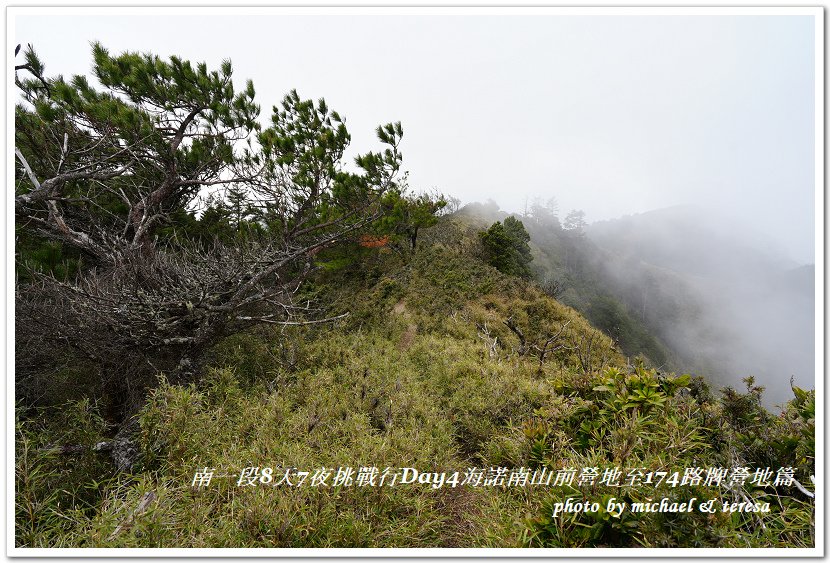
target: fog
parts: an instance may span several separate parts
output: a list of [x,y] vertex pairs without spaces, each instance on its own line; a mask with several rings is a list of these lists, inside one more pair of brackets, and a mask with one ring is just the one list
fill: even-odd
[[472,10],[413,10],[415,15],[401,15],[392,10],[293,10],[223,11],[149,8],[129,13],[103,9],[77,14],[47,9],[10,12],[14,42],[34,45],[51,73],[90,73],[90,41],[100,41],[113,52],[128,50],[180,56],[216,66],[226,57],[233,61],[237,83],[253,79],[266,122],[271,108],[293,87],[306,98],[323,98],[346,119],[353,138],[352,155],[376,146],[372,133],[378,124],[400,120],[404,127],[403,161],[415,189],[437,188],[467,202],[494,199],[506,210],[520,213],[528,196],[557,196],[562,209],[582,208],[591,222],[682,204],[702,204],[729,214],[731,222],[744,229],[756,225],[801,265],[815,262],[815,39],[813,10],[792,11],[795,15],[557,15],[555,10],[502,10],[500,15],[480,15]]
[[[647,324],[680,355],[680,368],[702,372],[717,384],[743,388],[742,378],[752,376],[767,389],[765,400],[769,406],[791,399],[790,378],[800,387],[812,388],[815,384],[815,267],[803,266],[750,232],[740,231],[717,217],[707,217],[703,208],[677,207],[595,224],[588,229],[588,237],[601,248],[610,251],[615,258],[603,271],[620,286],[644,288],[642,295],[636,295],[633,300],[641,299]],[[660,322],[667,315],[673,317],[671,322]],[[624,260],[628,268],[615,267]],[[659,300],[648,292],[663,294]]]
[[685,295],[701,308],[697,317],[658,323],[664,338],[691,358],[706,357],[713,373],[758,376],[777,400],[785,397],[791,374],[802,386],[813,387],[813,306],[808,265],[816,263],[817,203],[822,201],[816,178],[816,18],[824,17],[820,9],[799,9],[784,15],[759,15],[739,11],[699,14],[566,15],[553,10],[495,10],[495,16],[472,11],[412,10],[413,16],[390,10],[275,10],[237,11],[134,9],[129,14],[102,8],[84,12],[9,8],[12,42],[34,45],[50,74],[90,74],[90,42],[99,41],[113,52],[132,50],[207,62],[213,68],[226,58],[233,60],[235,83],[253,79],[265,123],[272,107],[293,87],[305,98],[324,98],[345,118],[353,139],[351,155],[378,147],[372,133],[378,124],[400,120],[405,132],[401,151],[414,190],[436,189],[467,202],[495,199],[506,212],[523,213],[530,198],[557,198],[562,216],[570,209],[583,209],[590,224],[679,205],[698,205],[691,222],[631,220],[635,243],[612,250],[615,235],[603,238],[601,224],[589,230],[593,243],[618,255],[605,261],[604,270],[636,289],[634,272],[684,287],[661,287],[665,296]]

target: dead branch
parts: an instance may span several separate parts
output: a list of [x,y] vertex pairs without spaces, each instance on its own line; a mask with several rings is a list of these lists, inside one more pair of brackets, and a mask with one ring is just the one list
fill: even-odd
[[498,337],[491,336],[489,328],[488,329],[486,320],[483,325],[476,322],[476,326],[478,329],[478,336],[485,342],[485,346],[491,359],[497,357]]
[[562,334],[571,321],[569,320],[563,324],[558,332],[547,339],[544,344],[540,347],[536,344],[535,347],[539,352],[539,366],[541,367],[545,360],[546,356],[566,347],[565,343],[559,343]]
[[108,538],[107,541],[111,541],[114,539],[123,531],[129,530],[133,525],[137,517],[146,512],[150,505],[158,496],[153,491],[149,491],[143,495],[139,503],[126,519],[119,524]]
[[512,316],[509,316],[503,323],[519,338],[520,344],[518,351],[520,356],[524,356],[527,351],[527,345],[525,336],[523,333],[515,323]]

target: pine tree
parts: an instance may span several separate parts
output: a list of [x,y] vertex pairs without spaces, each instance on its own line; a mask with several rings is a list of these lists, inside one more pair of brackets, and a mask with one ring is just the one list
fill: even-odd
[[529,245],[530,237],[521,221],[512,216],[505,219],[503,224],[497,221],[486,231],[479,232],[479,237],[485,249],[488,262],[497,269],[506,274],[529,279],[531,272],[529,267],[532,257]]
[[[358,172],[344,172],[341,160],[350,137],[340,116],[321,101],[302,100],[295,90],[287,95],[264,130],[257,121],[259,110],[250,80],[240,93],[234,89],[230,60],[216,70],[175,57],[165,61],[151,54],[124,53],[115,57],[97,43],[93,46],[94,72],[103,89],[94,88],[85,76],[46,78],[33,50],[29,49],[24,70],[36,78],[18,78],[23,100],[16,108],[15,143],[17,161],[15,206],[18,234],[33,247],[49,242],[79,257],[72,278],[34,267],[18,252],[18,267],[29,275],[18,277],[16,306],[25,313],[16,317],[20,353],[39,357],[31,364],[54,362],[55,348],[66,346],[99,363],[102,379],[111,378],[114,393],[139,392],[158,369],[179,378],[190,377],[201,353],[223,337],[258,323],[293,324],[322,321],[323,312],[308,303],[295,304],[292,296],[313,271],[313,251],[367,227],[383,215],[382,196],[395,185],[402,158],[398,149],[403,130],[399,123],[381,126],[376,131],[386,150],[357,156]],[[206,187],[219,194],[198,219],[194,211]],[[244,236],[234,233],[251,217]]]
[[579,237],[584,236],[584,230],[587,225],[585,218],[585,212],[581,210],[573,210],[568,213],[563,224],[563,228],[571,234]]

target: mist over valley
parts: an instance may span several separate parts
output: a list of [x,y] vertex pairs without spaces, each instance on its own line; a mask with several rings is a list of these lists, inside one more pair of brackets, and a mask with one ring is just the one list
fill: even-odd
[[[9,94],[14,133],[9,162],[14,202],[14,253],[7,256],[14,301],[7,472],[14,477],[14,523],[9,508],[9,555],[30,556],[29,548],[207,549],[354,548],[476,548],[648,548],[780,548],[804,556],[822,554],[818,492],[825,485],[815,446],[821,347],[822,219],[822,8],[719,8],[385,7],[308,7],[65,9],[9,7]],[[228,29],[245,29],[245,42],[234,39]]]
[[[540,284],[555,284],[558,299],[582,312],[593,324],[611,336],[631,358],[641,354],[657,369],[703,375],[717,388],[728,386],[745,390],[744,378],[751,376],[765,388],[764,401],[769,408],[792,398],[791,383],[804,388],[814,388],[815,336],[815,265],[800,264],[759,234],[747,230],[727,218],[694,206],[677,206],[581,225],[563,224],[554,202],[549,208],[538,200],[519,216],[529,231],[534,252],[532,267]],[[507,216],[493,201],[469,205],[461,211],[489,222]]]

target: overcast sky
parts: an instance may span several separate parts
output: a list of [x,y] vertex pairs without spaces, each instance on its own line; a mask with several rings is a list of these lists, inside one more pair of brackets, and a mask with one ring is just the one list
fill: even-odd
[[222,59],[231,58],[237,83],[253,79],[265,121],[286,92],[295,87],[303,98],[325,98],[331,107],[346,116],[354,153],[377,149],[373,131],[379,123],[402,121],[404,165],[414,189],[436,188],[465,202],[495,199],[505,211],[522,211],[526,198],[556,196],[563,214],[574,207],[585,210],[588,222],[680,204],[701,204],[719,209],[736,225],[761,232],[801,263],[814,262],[815,210],[814,22],[811,16],[464,16],[205,16],[17,16],[12,42],[34,44],[49,74],[90,74],[90,42],[98,40],[113,53],[129,50],[180,56],[217,67]]

